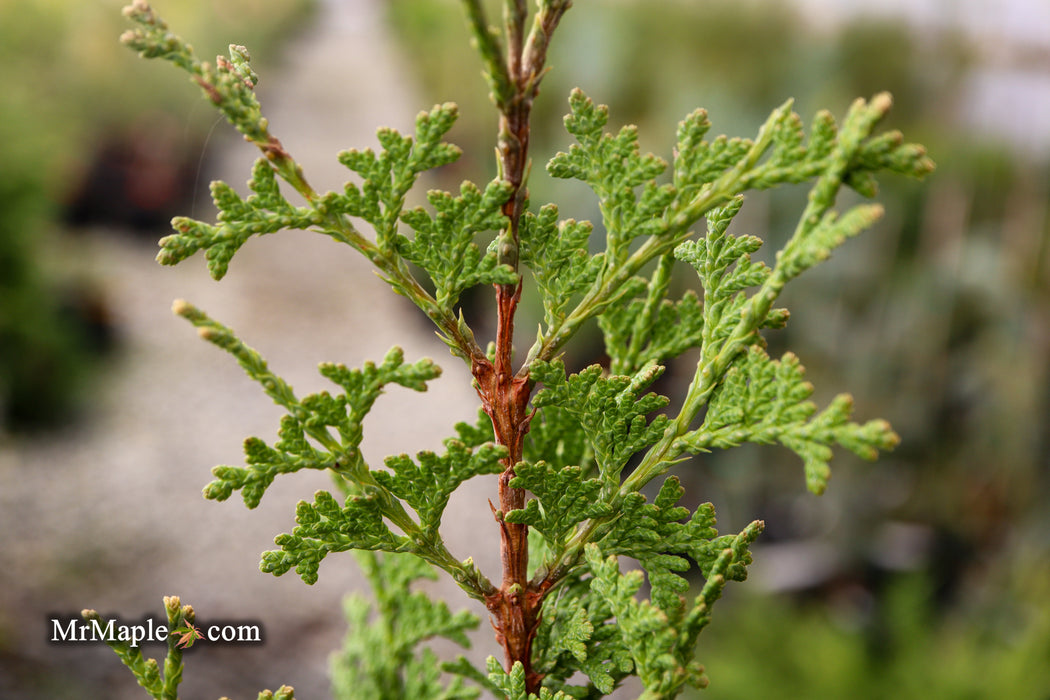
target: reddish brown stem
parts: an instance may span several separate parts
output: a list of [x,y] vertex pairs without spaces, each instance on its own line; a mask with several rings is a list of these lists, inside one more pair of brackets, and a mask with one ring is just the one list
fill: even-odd
[[524,665],[528,684],[535,689],[541,679],[531,671],[531,643],[538,625],[541,597],[529,593],[527,576],[528,556],[527,526],[508,522],[502,518],[505,513],[525,506],[525,491],[509,486],[514,476],[514,467],[522,458],[524,438],[529,426],[528,402],[532,388],[532,380],[513,376],[511,346],[514,313],[520,296],[520,285],[497,287],[498,320],[495,361],[474,362],[473,371],[483,406],[493,423],[496,441],[508,449],[498,487],[499,509],[494,512],[500,528],[501,540],[502,586],[485,601],[492,616],[498,642],[502,645],[509,668],[518,660]]
[[[471,366],[484,409],[492,420],[496,441],[508,450],[498,487],[499,508],[495,513],[501,536],[502,586],[486,600],[498,642],[503,646],[508,670],[519,661],[525,669],[527,692],[537,692],[543,676],[533,670],[531,664],[531,646],[539,624],[541,604],[549,586],[542,584],[530,588],[528,580],[528,531],[526,525],[505,522],[504,514],[525,507],[525,491],[509,485],[515,475],[514,467],[522,458],[524,441],[531,417],[528,406],[533,384],[525,368],[516,376],[513,367],[513,343],[514,317],[522,290],[520,283],[496,286],[497,326],[494,359],[476,358]],[[528,151],[531,107],[538,92],[550,36],[570,4],[569,0],[558,0],[542,4],[528,38],[524,34],[527,15],[525,0],[507,0],[507,27],[508,51],[506,68],[514,90],[509,100],[500,100],[499,156],[500,176],[511,185],[511,195],[502,207],[509,224],[500,237],[498,254],[501,263],[518,270],[519,226],[527,194]]]

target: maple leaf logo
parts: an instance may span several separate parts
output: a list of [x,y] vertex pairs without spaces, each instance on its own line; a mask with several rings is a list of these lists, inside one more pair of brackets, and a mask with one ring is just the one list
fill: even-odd
[[188,622],[184,621],[184,627],[177,628],[172,631],[172,635],[180,635],[179,641],[175,644],[181,649],[188,649],[198,640],[204,638],[199,628]]

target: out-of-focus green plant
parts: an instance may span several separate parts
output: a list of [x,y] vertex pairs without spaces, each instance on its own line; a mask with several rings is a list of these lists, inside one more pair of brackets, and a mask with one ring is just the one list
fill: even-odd
[[718,673],[702,696],[711,700],[786,700],[803,697],[814,700],[880,700],[890,697],[902,700],[979,700],[992,697],[1043,700],[1050,685],[1050,613],[1045,603],[1050,597],[1050,574],[1044,562],[1023,561],[995,574],[996,590],[987,590],[979,601],[945,612],[930,580],[921,573],[892,577],[877,599],[859,587],[843,587],[830,595],[830,604],[797,603],[746,594],[733,600],[721,621],[728,623],[712,630],[701,643],[699,653]]
[[38,425],[52,422],[64,416],[81,377],[83,351],[74,327],[64,321],[59,298],[43,275],[34,256],[37,244],[34,238],[51,212],[47,195],[46,169],[39,167],[38,156],[48,145],[48,137],[31,123],[16,87],[11,91],[0,91],[0,147],[4,152],[4,167],[0,169],[0,426]]

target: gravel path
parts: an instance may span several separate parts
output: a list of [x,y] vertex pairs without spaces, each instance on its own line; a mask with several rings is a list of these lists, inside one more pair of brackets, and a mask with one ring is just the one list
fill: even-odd
[[[272,537],[293,527],[294,502],[329,484],[322,474],[298,475],[279,480],[256,511],[250,513],[239,500],[219,505],[199,497],[214,464],[241,464],[240,442],[251,434],[272,442],[281,413],[223,352],[199,340],[191,327],[168,311],[174,298],[186,298],[234,329],[303,395],[329,386],[315,371],[318,361],[337,361],[352,366],[381,358],[392,345],[401,344],[409,361],[429,355],[446,369],[425,396],[397,388],[381,399],[365,427],[364,454],[375,465],[387,454],[438,448],[456,420],[472,420],[478,406],[467,373],[406,301],[391,294],[360,255],[321,236],[287,233],[250,242],[235,259],[221,285],[209,280],[200,255],[175,269],[156,266],[152,245],[108,234],[87,237],[76,254],[91,262],[119,316],[123,344],[84,425],[73,432],[0,450],[0,527],[4,567],[0,573],[0,635],[20,640],[17,678],[3,679],[8,662],[0,666],[0,697],[28,697],[27,676],[50,679],[39,697],[60,698],[68,692],[58,678],[88,679],[82,697],[139,698],[142,692],[107,649],[95,645],[59,646],[44,643],[49,614],[73,615],[86,606],[130,620],[162,615],[161,597],[176,593],[196,608],[199,618],[262,622],[268,639],[263,647],[229,646],[190,655],[184,697],[253,697],[262,688],[293,684],[300,698],[328,698],[327,653],[337,647],[346,627],[339,612],[341,595],[361,584],[351,557],[336,557],[322,565],[320,581],[311,590],[292,574],[278,579],[257,572],[259,552],[273,548]],[[373,145],[375,126],[386,125],[409,131],[419,108],[383,26],[380,0],[324,3],[314,26],[291,46],[282,70],[262,72],[260,96],[274,132],[301,163],[316,190],[339,188],[349,174],[334,159],[338,149]],[[473,554],[484,570],[495,573],[497,540],[484,500],[493,484],[480,479],[449,506],[456,519],[445,528],[458,557]],[[235,137],[214,137],[210,147],[221,151],[216,176],[242,189],[256,152]],[[443,581],[437,585],[456,609],[467,599]],[[194,215],[206,219],[212,214],[200,204]],[[491,651],[482,647],[472,654],[481,659]],[[491,638],[483,621],[480,638]]]

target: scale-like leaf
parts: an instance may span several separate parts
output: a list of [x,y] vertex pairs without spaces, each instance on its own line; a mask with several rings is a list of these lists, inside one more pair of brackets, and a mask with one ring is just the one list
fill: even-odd
[[636,673],[648,692],[671,694],[687,683],[702,688],[702,668],[689,658],[685,663],[674,655],[677,632],[661,609],[652,605],[649,601],[640,600],[636,597],[644,579],[640,570],[621,574],[615,555],[603,558],[597,545],[587,545],[585,556],[592,573],[591,591],[607,600],[623,643],[631,652]]
[[391,472],[373,471],[375,481],[412,507],[418,513],[424,536],[439,542],[438,526],[450,496],[464,481],[479,475],[500,473],[504,469],[500,461],[506,456],[506,448],[489,443],[473,451],[457,440],[445,441],[447,451],[441,455],[426,451],[418,453],[415,460],[404,454],[386,458],[385,463]]
[[[546,682],[574,697],[589,698],[597,691],[606,695],[612,693],[622,679],[631,673],[634,667],[630,652],[624,645],[608,602],[590,590],[590,581],[575,573],[570,580],[564,584],[556,597],[545,604],[537,637],[537,646],[540,652],[534,660],[535,669],[545,674]],[[566,684],[577,671],[582,671],[588,678],[592,687],[571,686]]]
[[565,309],[574,296],[589,287],[597,277],[604,262],[604,253],[592,256],[588,252],[588,241],[593,227],[590,222],[570,220],[558,221],[558,209],[554,204],[549,204],[542,207],[537,214],[526,212],[521,221],[520,234],[520,248],[521,262],[532,271],[537,286],[541,292],[545,315],[545,323],[549,327],[564,319]]
[[642,154],[638,145],[637,126],[624,126],[615,136],[602,132],[608,120],[608,107],[597,105],[577,88],[570,96],[570,113],[565,119],[566,128],[579,142],[571,145],[569,151],[556,154],[548,163],[547,170],[553,177],[578,179],[588,184],[598,197],[608,240],[608,255],[615,263],[624,262],[630,242],[638,236],[657,234],[665,229],[664,215],[675,196],[674,187],[668,184],[660,185],[654,181],[668,166],[664,160],[652,154]]
[[526,688],[526,678],[524,668],[520,661],[515,663],[510,672],[506,672],[494,657],[488,657],[488,677],[491,683],[497,688],[499,693],[508,700],[573,700],[573,698],[560,691],[552,692],[549,688],[541,687],[539,694],[529,693]]
[[778,268],[782,268],[785,278],[792,278],[830,257],[831,253],[848,239],[871,227],[884,214],[881,205],[857,205],[841,215],[834,211],[828,211],[821,217],[811,222],[803,222],[801,235],[796,239],[797,243],[785,249],[778,262]]
[[[682,574],[690,569],[690,560],[696,563],[703,575],[707,577],[718,555],[734,536],[719,536],[715,527],[715,514],[711,504],[703,504],[690,514],[689,509],[676,505],[685,491],[676,476],[665,480],[654,502],[649,504],[644,495],[634,492],[625,497],[616,519],[598,543],[604,553],[627,555],[637,559],[649,576],[654,603],[667,614],[676,614],[682,606],[681,596],[690,586]],[[746,560],[729,572],[732,578],[741,581],[746,574]]]
[[176,233],[160,239],[161,250],[156,257],[161,264],[173,265],[204,249],[210,275],[218,281],[226,274],[230,261],[239,248],[252,236],[274,233],[286,229],[307,229],[322,222],[322,214],[310,207],[293,207],[280,193],[273,167],[264,157],[256,161],[248,186],[254,194],[243,200],[232,187],[221,181],[214,181],[211,186],[212,197],[218,210],[218,223],[213,225],[185,217],[177,217],[171,222]]
[[[716,345],[728,338],[737,325],[747,300],[746,289],[761,285],[769,278],[771,271],[764,263],[752,261],[751,257],[763,244],[756,236],[731,234],[726,231],[743,204],[743,197],[736,197],[725,206],[711,210],[707,215],[708,229],[706,237],[680,244],[673,252],[676,258],[690,264],[699,275],[703,291],[703,344],[708,352],[712,352]],[[781,326],[786,319],[785,312],[779,310],[768,323]]]
[[603,481],[597,478],[583,479],[583,470],[578,466],[568,466],[558,469],[545,462],[533,463],[522,462],[515,466],[515,476],[510,482],[511,487],[526,489],[536,497],[528,500],[524,509],[511,511],[505,514],[506,522],[523,523],[539,531],[551,546],[561,545],[578,523],[588,519],[610,515],[611,507],[601,499]]
[[257,351],[243,343],[233,331],[185,302],[176,302],[175,311],[195,324],[204,338],[232,354],[250,377],[259,383],[270,397],[290,413],[282,418],[278,441],[272,448],[259,438],[253,437],[245,441],[246,468],[222,465],[213,469],[214,480],[203,490],[206,498],[225,500],[236,490],[240,490],[248,508],[255,508],[277,474],[294,472],[303,469],[332,469],[344,478],[359,478],[367,470],[360,453],[363,420],[387,385],[394,384],[418,391],[426,391],[426,382],[440,376],[440,368],[427,358],[407,365],[401,348],[394,347],[379,366],[367,361],[361,369],[349,369],[341,364],[324,363],[320,367],[321,374],[342,388],[345,392],[334,396],[324,391],[298,399],[290,385],[273,373]]
[[634,372],[649,364],[661,364],[702,343],[704,322],[704,307],[695,293],[690,289],[676,302],[662,297],[652,306],[648,303],[649,297],[637,297],[625,303],[612,306],[597,319],[606,341],[606,348],[616,371]]
[[431,649],[419,646],[432,639],[443,638],[468,649],[470,645],[466,632],[479,626],[479,618],[465,610],[453,614],[444,602],[433,600],[420,591],[410,589],[415,580],[437,578],[432,568],[414,556],[388,553],[358,552],[357,558],[375,594],[374,603],[357,594],[348,595],[344,603],[345,614],[350,628],[340,651],[331,658],[333,696],[338,700],[352,700],[363,697],[391,700],[418,698],[422,700],[469,700],[479,696],[479,689],[465,684],[462,678],[454,678],[446,684],[441,677],[442,666]]
[[550,363],[537,362],[533,366],[532,377],[544,386],[533,399],[533,405],[539,407],[555,406],[565,411],[578,421],[592,447],[599,470],[607,485],[618,484],[620,472],[633,454],[656,442],[662,434],[667,422],[666,416],[661,415],[649,422],[647,415],[668,405],[667,398],[651,393],[643,395],[644,390],[664,371],[661,367],[647,366],[632,377],[620,376],[605,377],[600,366],[595,365],[566,378],[563,362],[558,360]]
[[752,347],[750,351],[740,356],[727,373],[724,382],[714,393],[703,425],[683,438],[681,444],[693,452],[736,446],[744,442],[764,444],[779,442],[803,458],[808,489],[816,493],[824,492],[830,472],[831,445],[838,444],[867,460],[876,458],[878,451],[892,449],[900,440],[884,420],[873,420],[861,425],[850,421],[852,398],[845,394],[839,395],[818,415],[816,405],[809,401],[814,387],[803,379],[803,368],[794,354],[785,354],[779,361],[770,359],[760,347]]
[[431,214],[421,207],[402,213],[401,219],[416,232],[413,239],[398,235],[398,250],[405,259],[423,268],[434,282],[436,289],[435,298],[440,306],[451,309],[465,289],[482,284],[515,284],[519,279],[511,267],[499,264],[495,249],[482,252],[475,241],[476,235],[486,231],[499,231],[506,223],[501,207],[511,193],[509,184],[501,181],[491,181],[483,193],[471,182],[463,182],[459,198],[434,189],[428,193],[428,199],[435,212]]
[[347,183],[342,193],[328,193],[322,198],[325,211],[345,214],[363,219],[373,226],[380,250],[389,255],[396,249],[398,223],[404,207],[406,196],[422,172],[454,162],[461,153],[460,149],[441,140],[456,121],[458,110],[453,103],[436,106],[429,112],[421,112],[417,115],[415,137],[405,136],[391,128],[381,128],[376,132],[381,151],[350,149],[339,153],[339,162],[362,178],[361,184]]
[[282,549],[264,552],[260,566],[260,571],[280,576],[294,568],[305,583],[312,584],[317,581],[319,563],[330,553],[352,550],[382,550],[396,552],[410,548],[409,538],[393,534],[383,521],[382,506],[376,496],[348,496],[342,507],[328,491],[318,491],[312,504],[305,501],[298,502],[296,513],[297,527],[289,534],[278,535],[273,541]]
[[240,490],[245,503],[250,509],[258,506],[264,493],[278,474],[293,473],[302,469],[324,469],[337,467],[332,454],[315,449],[306,439],[302,424],[292,415],[282,417],[278,443],[272,448],[258,438],[248,438],[244,445],[247,467],[223,465],[213,468],[212,474],[217,478],[204,488],[205,498],[221,501],[228,499],[234,490]]
[[573,465],[589,470],[593,465],[593,451],[584,432],[580,430],[572,414],[566,409],[557,405],[547,405],[538,409],[530,422],[530,429],[525,439],[523,459],[532,462],[546,461],[557,468]]
[[699,596],[688,606],[682,601],[676,606],[666,606],[657,599],[655,585],[653,602],[637,598],[643,579],[641,571],[631,571],[621,575],[616,555],[604,556],[605,550],[600,545],[588,544],[585,549],[585,559],[593,577],[590,583],[591,592],[605,601],[615,622],[615,631],[620,641],[630,652],[636,674],[652,697],[675,697],[687,685],[702,688],[708,684],[702,668],[694,658],[696,639],[710,619],[711,607],[721,594],[726,582],[732,578],[743,579],[742,575],[733,573],[734,569],[742,570],[750,561],[749,546],[762,530],[762,523],[754,522],[738,535],[720,539],[722,545],[708,572],[707,580]]
[[[455,353],[472,364],[483,401],[501,427],[507,396],[482,384],[483,352],[456,306],[465,289],[480,284],[513,285],[520,280],[514,262],[531,268],[545,314],[537,340],[515,381],[538,386],[531,414],[511,411],[519,437],[530,428],[509,486],[533,492],[523,507],[501,515],[531,529],[532,579],[495,588],[469,559],[459,564],[441,542],[439,527],[451,494],[472,475],[502,473],[509,452],[494,445],[491,421],[483,412],[475,425],[459,424],[444,453],[390,456],[384,470],[370,470],[360,453],[364,417],[387,385],[423,390],[439,371],[428,360],[408,366],[397,349],[379,366],[322,365],[321,372],[341,389],[299,397],[234,333],[185,304],[179,309],[207,339],[228,351],[286,412],[273,446],[255,437],[245,441],[246,466],[218,466],[205,495],[222,501],[238,490],[253,508],[279,473],[328,468],[346,500],[322,491],[298,506],[294,531],[275,538],[280,550],[264,553],[261,569],[280,575],[293,568],[310,584],[326,554],[355,548],[377,596],[373,607],[356,598],[346,608],[356,635],[348,640],[342,679],[345,697],[460,699],[477,694],[458,678],[443,686],[435,654],[417,645],[436,636],[464,645],[475,620],[409,589],[414,580],[432,573],[425,562],[372,552],[409,552],[449,572],[471,595],[502,611],[496,628],[511,641],[533,640],[531,678],[519,661],[506,671],[490,659],[487,678],[465,662],[444,667],[509,700],[569,700],[608,694],[630,673],[641,677],[647,698],[669,698],[706,681],[693,657],[694,645],[727,581],[743,579],[760,522],[734,536],[718,536],[710,503],[691,511],[678,505],[684,489],[671,476],[650,503],[639,490],[687,453],[750,442],[780,442],[803,458],[809,488],[822,491],[834,443],[870,458],[897,440],[885,422],[850,423],[850,399],[844,394],[818,413],[799,364],[790,353],[777,362],[766,357],[758,330],[783,325],[788,314],[772,306],[786,282],[821,261],[882,213],[876,205],[833,211],[843,184],[868,197],[876,194],[878,170],[921,176],[933,168],[921,147],[904,143],[898,132],[873,135],[891,103],[887,94],[854,103],[840,128],[826,111],[816,114],[808,137],[790,101],[771,113],[754,140],[706,137],[711,125],[701,109],[680,123],[670,176],[665,160],[642,152],[634,125],[607,134],[608,110],[574,90],[565,126],[576,142],[547,163],[550,175],[584,181],[597,195],[607,249],[591,256],[589,222],[561,221],[553,204],[508,222],[509,200],[527,195],[503,180],[428,195],[429,206],[405,211],[408,194],[424,171],[454,162],[460,150],[442,140],[456,120],[456,106],[447,103],[417,116],[414,136],[380,128],[377,149],[343,151],[338,159],[357,176],[338,193],[317,194],[262,118],[246,49],[231,45],[229,57],[205,64],[139,0],[126,11],[137,25],[123,40],[145,56],[162,57],[185,69],[227,119],[262,151],[244,198],[223,182],[211,186],[219,217],[214,225],[179,217],[158,258],[170,265],[203,250],[212,276],[220,278],[246,239],[288,228],[311,229],[350,245],[368,257],[385,281],[423,310]],[[481,0],[464,2],[502,116],[499,146],[506,177],[517,182],[527,158],[528,106],[536,93],[551,32],[571,2],[542,0],[528,35],[515,29],[529,18],[522,2],[506,14],[508,62]],[[728,233],[745,191],[815,180],[798,227],[771,270],[751,258],[761,243],[756,237]],[[663,370],[658,365],[698,345],[701,357],[677,418],[656,415],[668,400],[646,391]],[[609,372],[595,365],[569,377],[558,358],[568,339],[595,317],[605,338]],[[703,289],[671,297],[671,275],[676,258],[695,267]],[[502,615],[517,599],[544,605],[539,629],[514,627],[522,618]],[[617,555],[637,560],[651,583],[650,600],[640,599],[643,572],[620,573]],[[695,561],[705,581],[699,596],[687,602],[685,573]],[[279,178],[301,196],[306,206],[294,207],[282,195]],[[514,319],[501,312],[498,339],[509,338]],[[695,241],[691,229],[706,216],[707,233]],[[428,274],[434,291],[412,277],[418,267]],[[357,233],[358,221],[375,229],[374,240]],[[567,684],[581,670],[590,680],[584,687]],[[158,676],[157,663],[141,668],[146,681]],[[640,452],[637,468],[624,479],[623,471]]]
[[454,426],[458,440],[467,447],[472,449],[495,440],[491,418],[485,413],[484,409],[479,407],[477,421],[473,424],[459,422]]

